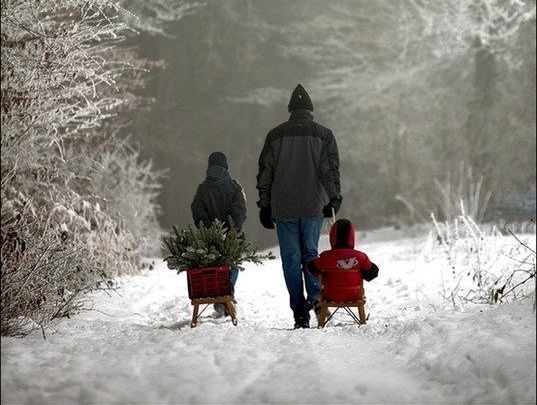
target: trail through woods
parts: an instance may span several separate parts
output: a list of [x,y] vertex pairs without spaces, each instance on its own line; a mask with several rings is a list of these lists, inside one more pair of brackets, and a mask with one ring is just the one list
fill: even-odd
[[[338,313],[324,329],[288,330],[293,324],[279,260],[267,261],[261,266],[249,266],[239,276],[236,293],[239,323],[234,327],[229,319],[215,319],[211,307],[204,312],[196,328],[189,327],[192,308],[188,299],[185,274],[177,275],[158,260],[153,270],[144,270],[140,275],[119,279],[117,291],[93,293],[94,309],[65,320],[44,340],[38,331],[24,339],[2,338],[2,404],[29,403],[284,403],[457,403],[522,404],[535,402],[535,314],[530,300],[493,307],[476,305],[464,312],[454,310],[443,303],[440,290],[440,258],[424,254],[427,244],[424,237],[384,240],[383,235],[371,235],[359,246],[381,267],[380,277],[366,285],[368,324],[358,328],[347,315]],[[321,246],[327,247],[324,237]]]

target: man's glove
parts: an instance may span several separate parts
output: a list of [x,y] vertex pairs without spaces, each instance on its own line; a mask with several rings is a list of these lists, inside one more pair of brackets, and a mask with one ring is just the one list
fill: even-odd
[[259,215],[260,221],[263,227],[267,229],[274,229],[275,227],[274,222],[272,218],[272,212],[270,207],[260,207],[260,210]]
[[320,275],[322,272],[322,271],[316,264],[314,259],[305,265],[306,270],[313,275],[316,276]]
[[[340,208],[342,200],[342,196],[338,196],[331,199],[329,203],[324,207],[322,211],[325,218],[332,218],[333,215],[337,214]],[[332,208],[334,211],[334,213],[332,213]]]

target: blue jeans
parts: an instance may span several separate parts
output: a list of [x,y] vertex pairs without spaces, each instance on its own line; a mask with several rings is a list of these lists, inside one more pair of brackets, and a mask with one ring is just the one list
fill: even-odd
[[231,267],[231,271],[230,276],[231,287],[232,293],[234,293],[235,285],[238,277],[239,269],[235,267]]
[[[290,306],[293,311],[309,311],[312,307],[314,300],[318,299],[320,295],[320,286],[317,278],[309,273],[304,265],[317,257],[318,253],[318,244],[323,221],[323,217],[314,217],[312,218],[282,218],[276,219],[276,228],[285,281],[290,297]],[[307,300],[304,295],[304,284],[307,294]]]

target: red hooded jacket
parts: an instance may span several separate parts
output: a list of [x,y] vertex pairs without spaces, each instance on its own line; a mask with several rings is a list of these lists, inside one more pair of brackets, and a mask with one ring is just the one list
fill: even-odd
[[371,262],[366,254],[360,251],[354,249],[355,243],[355,229],[352,223],[347,219],[340,219],[334,223],[330,231],[330,239],[331,249],[321,253],[319,257],[312,262],[309,267],[310,271],[315,274],[322,274],[322,293],[323,299],[330,301],[355,301],[363,298],[363,280],[370,281],[378,276],[379,269],[375,264]]

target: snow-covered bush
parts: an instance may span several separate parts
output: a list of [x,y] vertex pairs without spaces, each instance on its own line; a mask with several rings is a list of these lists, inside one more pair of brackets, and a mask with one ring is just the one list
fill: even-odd
[[126,11],[110,0],[30,0],[1,2],[1,68],[2,92],[1,115],[1,203],[1,283],[1,335],[26,332],[25,326],[45,328],[52,320],[75,311],[82,304],[80,293],[89,289],[110,286],[111,276],[137,270],[141,254],[157,251],[160,232],[156,221],[157,209],[158,175],[149,163],[141,163],[137,151],[119,134],[124,122],[119,113],[139,106],[141,99],[133,94],[133,90],[143,85],[143,72],[148,64],[120,44],[133,32],[120,18]]
[[473,175],[471,167],[466,167],[461,163],[457,175],[453,176],[450,172],[444,182],[434,180],[438,190],[437,199],[437,203],[440,213],[445,221],[452,222],[462,215],[474,219],[476,222],[481,223],[487,208],[492,192],[484,190],[483,185],[484,180],[483,176],[478,176],[477,178]]
[[[451,302],[454,307],[458,308],[467,303],[476,303],[491,304],[513,300],[533,294],[535,300],[535,251],[517,238],[518,243],[511,245],[506,244],[500,232],[494,226],[487,230],[485,226],[477,224],[470,215],[466,214],[464,210],[464,205],[461,201],[460,206],[461,214],[452,221],[439,222],[431,213],[434,231],[431,235],[435,237],[438,245],[443,250],[449,272],[449,276],[442,272],[443,293],[445,302]],[[528,281],[534,280],[532,285]]]
[[[502,302],[511,298],[516,299],[520,297],[529,287],[533,289],[533,309],[536,310],[536,289],[537,267],[537,256],[535,248],[530,247],[527,243],[523,241],[518,237],[508,228],[505,229],[517,242],[509,254],[509,257],[516,260],[514,268],[511,272],[496,280],[490,292],[491,297],[494,302]],[[533,279],[533,286],[530,285]]]
[[[133,248],[133,253],[147,257],[157,256],[160,252],[161,229],[157,221],[158,207],[155,203],[161,186],[159,182],[163,173],[154,169],[151,161],[140,162],[138,151],[129,144],[125,143],[118,146],[115,150],[105,151],[98,156],[98,163],[92,171],[86,175],[92,179],[90,183],[92,194],[102,196],[102,204],[105,204],[107,212],[114,218],[118,219],[127,231],[136,238],[136,244]],[[109,175],[114,172],[114,176]]]
[[[80,208],[86,212],[82,214],[62,204],[69,203],[69,207],[74,207],[75,203],[63,197],[60,202],[47,201],[40,195],[28,197],[10,187],[6,190],[2,188],[2,234],[1,255],[2,259],[1,280],[2,285],[1,298],[1,328],[2,335],[27,332],[34,327],[44,328],[53,320],[76,311],[81,305],[81,292],[101,286],[110,286],[115,265],[125,270],[125,260],[120,256],[113,257],[121,247],[114,234],[114,221],[97,206],[82,203]],[[108,244],[110,251],[102,252],[95,248],[103,249]],[[36,203],[42,204],[40,210]],[[89,230],[94,226],[95,232]]]
[[443,180],[434,179],[434,193],[429,199],[420,194],[406,196],[400,195],[396,195],[395,199],[404,205],[410,215],[410,223],[418,222],[425,223],[429,222],[428,216],[431,211],[431,205],[435,206],[433,210],[435,217],[447,223],[453,223],[462,216],[467,216],[479,223],[483,221],[492,193],[484,187],[484,180],[483,176],[475,176],[472,169],[461,162],[457,172],[448,172]]

